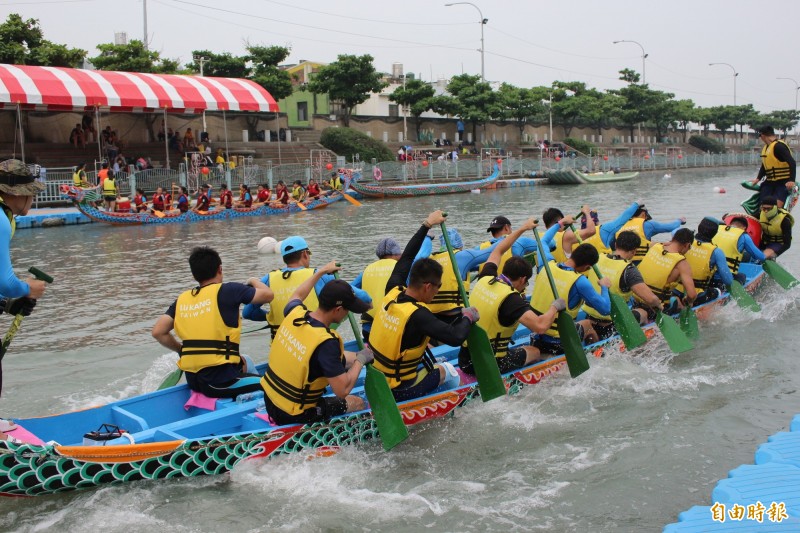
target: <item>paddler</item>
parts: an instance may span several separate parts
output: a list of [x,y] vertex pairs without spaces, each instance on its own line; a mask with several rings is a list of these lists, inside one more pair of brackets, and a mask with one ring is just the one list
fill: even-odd
[[[198,194],[195,207],[191,209],[196,212],[204,213],[208,212],[210,205],[210,192],[211,188],[209,184],[205,183],[207,184],[202,185],[201,190]],[[155,205],[155,197],[154,199],[154,207]]]
[[[614,237],[620,230],[631,218],[640,206],[644,205],[644,200],[639,200],[634,202],[612,221],[602,224],[598,224],[599,218],[595,220],[596,213],[592,217],[595,223],[595,233],[591,236],[587,238],[584,242],[591,244],[597,249],[600,254],[606,253],[607,254],[612,252],[612,248]],[[586,218],[582,217],[582,226]]]
[[86,162],[77,165],[73,174],[73,185],[76,187],[87,188],[91,186],[88,181],[85,169],[86,169]]
[[[632,310],[642,326],[656,317],[655,311],[663,308],[660,300],[647,285],[637,267],[631,261],[641,242],[640,236],[631,231],[625,231],[619,233],[615,240],[615,250],[611,253],[601,253],[597,263],[597,267],[603,277],[607,278],[612,282],[608,292],[621,296],[627,303],[634,294],[640,303]],[[589,325],[599,339],[605,339],[615,334],[616,330],[610,315],[602,315],[591,307],[584,305],[583,309],[589,318]],[[599,291],[598,278],[592,269],[585,274],[595,287]]]
[[[590,244],[585,243],[573,248],[572,254],[565,262],[557,263],[548,249],[544,255],[550,263],[550,269],[558,292],[557,297],[562,298],[567,302],[566,310],[574,320],[584,303],[602,315],[608,315],[610,311],[610,302],[608,288],[612,282],[605,276],[598,281],[600,289],[599,293],[584,274],[599,260],[598,251]],[[538,315],[544,315],[549,309],[554,297],[546,270],[540,263],[540,269],[535,281],[530,305]],[[554,319],[545,333],[533,335],[533,345],[544,355],[557,355],[564,352],[556,322]],[[593,337],[588,319],[575,323],[583,341],[588,344],[598,341],[595,334]],[[569,215],[566,219],[572,219]]]
[[[493,218],[486,231],[491,233],[491,239],[478,245],[481,250],[486,250],[497,243],[508,235],[513,231],[511,221],[506,217],[501,215]],[[537,241],[533,238],[523,236],[518,238],[512,247],[505,252],[498,266],[499,271],[502,271],[505,263],[510,257],[515,256],[523,257],[535,252],[538,248]],[[543,243],[551,249],[555,246],[553,239],[558,228],[552,231],[548,230],[542,237]],[[482,268],[482,263],[478,268]]]
[[658,234],[672,232],[686,223],[686,217],[681,217],[671,222],[658,222],[653,220],[648,210],[643,203],[639,203],[637,208],[630,220],[623,225],[616,234],[622,231],[633,231],[638,235],[642,241],[632,262],[637,263],[643,259],[650,246],[652,237]]
[[771,206],[777,205],[781,209],[785,202],[796,181],[796,163],[793,157],[791,149],[785,141],[779,140],[772,125],[765,125],[757,130],[759,137],[764,144],[761,153],[761,159],[762,163],[757,176],[751,183],[756,184],[761,182],[759,189],[759,200],[762,206],[768,197],[771,201]]
[[[189,257],[190,270],[198,286],[181,294],[157,321],[152,330],[152,335],[162,346],[179,354],[178,367],[184,371],[189,388],[212,398],[233,398],[241,394],[261,390],[260,379],[253,365],[238,351],[241,332],[240,305],[252,303],[258,305],[270,302],[273,298],[272,290],[256,278],[249,278],[246,284],[233,282],[223,283],[223,273],[219,253],[208,247],[195,247]],[[173,328],[181,341],[172,335]]]
[[[532,346],[508,347],[519,323],[536,333],[545,333],[556,318],[558,312],[565,309],[567,303],[562,299],[555,299],[543,315],[536,314],[525,299],[524,292],[533,276],[533,270],[531,264],[523,258],[514,256],[507,259],[500,274],[498,267],[502,257],[522,234],[536,226],[535,219],[529,219],[521,226],[499,242],[480,271],[478,280],[471,292],[470,301],[478,310],[480,318],[478,323],[488,334],[501,373],[510,372],[541,360],[540,350]],[[467,346],[463,346],[459,353],[459,368],[467,374],[474,374],[471,356]]]
[[727,226],[724,222],[718,221],[718,231],[711,241],[722,250],[726,257],[728,267],[736,280],[743,284],[747,281],[745,274],[738,272],[741,262],[762,262],[767,259],[764,254],[755,244],[750,236],[746,231],[748,226],[747,219],[743,216],[733,216]]
[[[685,254],[691,249],[694,238],[692,231],[686,228],[682,228],[673,233],[672,240],[666,243],[656,243],[651,246],[645,257],[638,266],[645,282],[659,298],[669,314],[673,313],[685,306],[691,307],[697,295],[689,262],[685,258]],[[673,299],[673,290],[680,281],[686,291],[682,300]]]
[[[551,251],[553,256],[557,262],[565,262],[571,254],[573,246],[577,244],[579,235],[581,242],[594,235],[596,231],[594,218],[591,215],[592,211],[588,205],[583,205],[581,211],[585,227],[578,231],[578,236],[569,228],[570,223],[562,226],[553,238],[555,245],[555,249]],[[543,212],[542,220],[547,230],[564,218],[563,213],[556,208],[549,208]]]
[[[344,280],[333,280],[324,286],[318,297],[319,306],[311,312],[303,304],[318,282],[339,269],[333,261],[318,270],[295,289],[283,311],[285,316],[272,345],[267,369],[261,381],[267,413],[277,425],[310,423],[327,420],[335,416],[364,409],[364,399],[349,394],[356,384],[362,368],[373,360],[372,351],[367,348],[357,353],[345,352],[342,339],[331,327],[345,320],[349,312],[364,313],[369,305],[358,299],[352,287]],[[323,396],[328,385],[336,397]]]
[[[274,301],[270,304],[269,313],[262,309],[260,304],[256,303],[244,306],[242,313],[243,318],[255,321],[267,321],[273,339],[284,318],[283,310],[289,302],[290,298],[300,284],[314,275],[316,269],[310,268],[311,252],[305,239],[300,236],[289,236],[281,242],[280,253],[287,267],[271,271],[260,280],[274,292]],[[303,303],[308,310],[313,311],[318,308],[318,296],[325,285],[334,279],[332,275],[323,275],[315,286],[315,290],[309,292]],[[370,297],[364,290],[358,289],[355,294],[367,305],[373,303]]]
[[[716,221],[709,218],[703,218],[699,224],[692,247],[684,254],[691,268],[695,288],[699,293],[693,304],[698,305],[714,299],[719,296],[721,288],[728,289],[733,281],[733,276],[728,266],[725,252],[712,242],[718,231],[719,225]],[[683,292],[682,287],[678,286],[678,291]],[[717,280],[716,286],[712,281]]]
[[[18,315],[29,316],[34,308],[37,300],[43,296],[45,291],[45,282],[31,277],[24,281],[17,277],[12,266],[10,254],[10,243],[15,231],[15,216],[23,216],[27,214],[32,205],[34,197],[45,188],[44,183],[36,179],[27,166],[19,160],[9,159],[0,163],[0,206],[5,216],[0,216],[0,270],[4,273],[0,278],[0,313],[4,312],[12,317]],[[20,445],[20,441],[5,433],[16,429],[16,423],[7,419],[0,419],[0,439]],[[5,353],[0,342],[0,361]],[[2,367],[0,367],[0,391],[2,388]]]
[[108,173],[102,183],[102,193],[106,209],[111,212],[114,212],[116,207],[117,193],[117,189],[115,179],[113,172]]
[[792,239],[792,228],[794,220],[791,214],[779,205],[779,200],[774,196],[767,196],[762,198],[761,203],[761,210],[759,220],[762,230],[762,234],[760,247],[767,259],[775,259],[790,248]]
[[[381,302],[385,294],[386,285],[395,266],[402,253],[402,249],[393,238],[383,238],[376,247],[376,254],[378,260],[368,265],[364,270],[352,283],[353,287],[362,289],[369,295],[373,302]],[[375,309],[374,307],[361,314],[363,342],[369,343],[369,335],[374,317]]]
[[331,191],[341,191],[343,188],[343,184],[341,178],[337,172],[332,172],[329,179],[325,184]]
[[427,237],[428,231],[445,220],[442,212],[437,210],[429,214],[422,225],[408,243],[393,270],[386,288],[386,294],[376,312],[370,335],[370,344],[375,356],[374,367],[384,373],[396,400],[403,401],[427,395],[440,387],[449,388],[460,382],[457,372],[449,363],[434,363],[426,353],[431,340],[454,346],[460,345],[466,340],[472,325],[480,319],[475,307],[465,308],[452,323],[445,322],[436,317],[427,306],[432,301],[442,284],[442,265],[431,258],[414,259]]

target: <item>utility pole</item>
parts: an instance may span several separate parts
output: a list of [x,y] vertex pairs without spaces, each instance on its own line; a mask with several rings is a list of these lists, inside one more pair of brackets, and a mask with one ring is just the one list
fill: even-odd
[[148,51],[148,40],[147,17],[147,0],[143,0],[143,23],[144,37],[143,41],[144,49]]

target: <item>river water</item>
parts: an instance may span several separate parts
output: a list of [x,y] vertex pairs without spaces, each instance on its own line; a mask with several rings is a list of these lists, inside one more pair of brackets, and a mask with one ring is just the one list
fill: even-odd
[[[741,463],[750,462],[757,444],[788,425],[794,413],[800,412],[800,363],[792,330],[800,292],[786,292],[770,282],[758,293],[765,310],[753,316],[728,305],[702,326],[696,350],[675,357],[657,336],[634,356],[611,352],[577,380],[563,372],[515,396],[462,408],[456,416],[415,429],[408,441],[387,454],[375,442],[351,447],[329,458],[288,457],[239,465],[231,475],[131,484],[45,497],[0,500],[1,530],[115,532],[162,531],[506,531],[657,531],[691,505],[707,505],[715,482]],[[4,362],[5,382],[0,411],[4,416],[35,416],[77,409],[154,390],[176,360],[149,336],[150,327],[178,294],[193,284],[186,259],[193,245],[211,245],[221,252],[226,281],[242,281],[280,266],[279,255],[255,253],[260,237],[302,234],[311,245],[314,265],[336,259],[344,264],[343,278],[352,279],[373,258],[376,241],[387,235],[405,243],[429,211],[440,207],[449,213],[448,225],[460,231],[468,247],[484,241],[489,220],[502,213],[517,224],[553,205],[572,213],[584,202],[599,209],[601,221],[610,219],[637,198],[645,199],[655,220],[669,220],[685,214],[694,228],[702,217],[736,210],[748,193],[737,185],[755,170],[676,170],[669,179],[661,174],[642,175],[633,182],[600,186],[519,188],[451,196],[365,202],[361,208],[340,201],[324,211],[281,217],[118,229],[98,224],[18,231],[12,249],[15,266],[36,266],[57,278],[32,316],[26,319]],[[243,337],[244,349],[259,361],[267,359],[264,331]],[[800,274],[800,254],[792,248],[782,262],[790,270]],[[727,189],[727,195],[712,192],[715,185]]]

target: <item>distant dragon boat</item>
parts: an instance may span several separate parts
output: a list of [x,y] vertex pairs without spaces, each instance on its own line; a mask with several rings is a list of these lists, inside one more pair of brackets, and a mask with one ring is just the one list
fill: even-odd
[[628,181],[638,176],[640,172],[630,172],[618,173],[610,172],[586,173],[570,168],[557,170],[543,170],[536,173],[536,178],[546,178],[551,185],[564,185],[593,184],[624,181]]
[[498,165],[494,165],[493,173],[484,178],[468,181],[433,183],[394,185],[385,185],[374,183],[368,184],[355,178],[350,184],[350,187],[365,197],[384,198],[410,197],[457,193],[463,193],[493,187],[500,175],[500,169]]
[[[253,398],[241,403],[230,399],[219,399],[201,407],[191,401],[191,391],[183,384],[104,405],[72,412],[33,418],[13,418],[18,427],[8,433],[23,444],[0,441],[0,496],[33,496],[135,481],[213,475],[229,472],[242,461],[298,453],[327,456],[343,446],[380,437],[370,409],[336,417],[326,422],[275,426],[264,413],[263,399]],[[404,423],[411,426],[442,417],[480,397],[480,391],[474,378],[462,373],[461,384],[454,388],[398,404]],[[555,373],[565,366],[565,356],[559,355],[503,375],[507,392],[512,394]],[[746,289],[753,293],[766,276],[760,265],[744,263],[739,270],[747,275]],[[698,317],[704,319],[715,308],[731,299],[729,293],[722,293],[718,298],[696,307]],[[584,348],[589,353],[599,358],[607,348],[622,343],[618,335]],[[434,356],[456,363],[460,347],[442,346],[433,349]],[[531,332],[520,325],[513,337],[513,345],[527,344]],[[643,327],[647,336],[652,337],[657,330],[655,322]],[[352,394],[363,395],[363,387],[353,388]]]
[[61,187],[62,196],[73,201],[78,210],[83,214],[94,221],[114,225],[122,226],[156,224],[187,223],[209,220],[217,220],[287,214],[308,210],[309,211],[323,208],[342,199],[342,194],[334,194],[322,197],[305,204],[303,209],[295,203],[280,207],[275,207],[268,204],[256,207],[246,208],[235,207],[230,209],[220,208],[213,209],[206,212],[197,212],[190,210],[184,213],[172,211],[167,211],[158,215],[151,211],[137,213],[105,211],[92,206],[88,202],[100,199],[93,189],[83,189],[68,184]]

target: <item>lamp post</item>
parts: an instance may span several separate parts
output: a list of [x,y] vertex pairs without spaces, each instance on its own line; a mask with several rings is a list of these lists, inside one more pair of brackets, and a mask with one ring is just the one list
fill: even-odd
[[736,70],[732,65],[728,63],[718,62],[710,63],[709,62],[709,66],[722,65],[727,66],[732,69],[733,75],[733,105],[736,106],[737,99],[736,96],[736,79],[739,74]]
[[[795,116],[797,115],[798,105],[798,94],[800,91],[800,85],[795,79],[787,77],[777,77],[776,79],[788,80],[793,82],[795,85],[795,106],[794,110],[795,112]],[[800,132],[797,128],[797,124],[795,124],[796,139],[800,140]]]
[[635,44],[639,46],[642,52],[642,84],[646,84],[646,78],[645,61],[649,54],[645,52],[643,45],[636,41],[632,40],[619,40],[617,41],[613,41],[613,44],[624,43],[631,43]]
[[484,18],[480,9],[478,6],[470,2],[454,2],[445,4],[446,7],[457,5],[469,5],[473,7],[478,11],[480,18],[479,22],[481,26],[481,46],[480,50],[481,56],[481,80],[485,82],[485,70],[484,53],[485,49],[484,44],[484,26],[488,21],[488,19]]
[[[210,61],[209,59],[203,56],[199,56],[194,58],[197,63],[199,63],[200,71],[200,76],[203,77],[204,75],[204,63]],[[203,128],[203,132],[207,132],[206,119],[205,108],[202,114]]]

